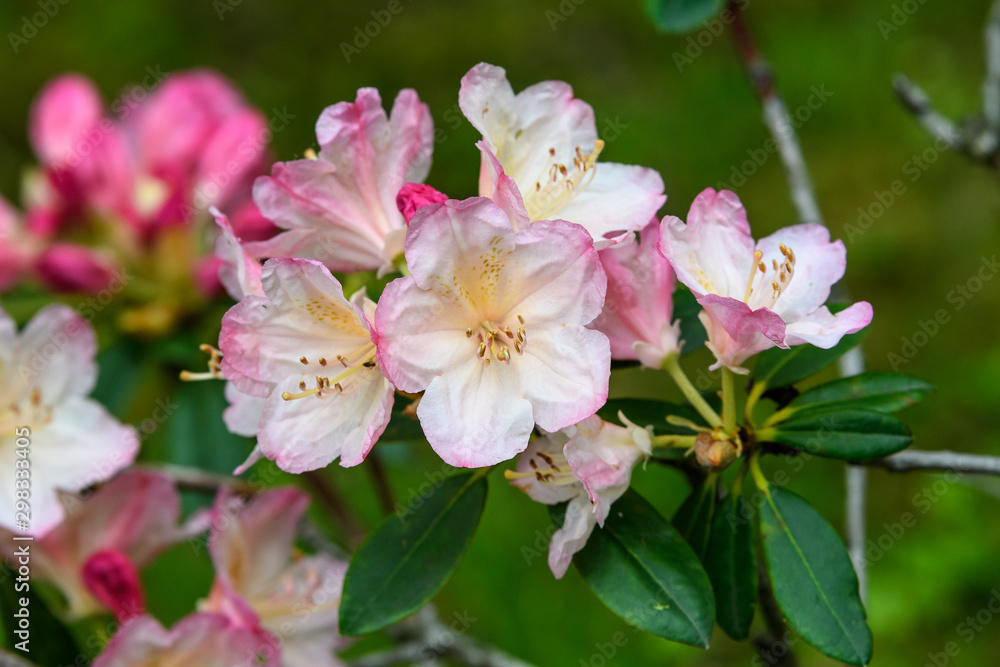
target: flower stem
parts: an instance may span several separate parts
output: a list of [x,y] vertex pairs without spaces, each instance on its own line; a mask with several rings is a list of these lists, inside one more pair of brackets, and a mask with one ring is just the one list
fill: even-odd
[[756,453],[750,459],[750,470],[757,488],[767,494],[767,492],[769,485],[760,468],[759,463],[760,454]]
[[734,376],[733,372],[728,367],[722,366],[722,387],[723,409],[722,417],[724,421],[724,428],[727,433],[735,433],[736,429],[735,397]]
[[718,427],[722,425],[722,421],[718,414],[711,408],[684,373],[678,362],[678,356],[674,354],[667,357],[663,363],[663,369],[669,373],[686,398],[691,404],[708,423],[711,427]]
[[652,438],[652,443],[653,447],[661,447],[665,448],[676,447],[691,447],[695,445],[697,436],[673,435],[665,435],[661,436],[656,436]]

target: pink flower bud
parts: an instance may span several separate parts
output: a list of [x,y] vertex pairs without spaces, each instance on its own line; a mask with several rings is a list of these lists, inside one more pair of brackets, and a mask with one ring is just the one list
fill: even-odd
[[400,190],[396,198],[396,204],[408,224],[417,210],[423,206],[435,203],[442,203],[448,200],[448,196],[442,193],[431,186],[425,184],[405,183]]
[[113,612],[121,623],[144,612],[143,595],[136,568],[132,562],[121,552],[113,550],[107,550],[93,553],[83,565],[82,578],[85,586],[95,598]]
[[63,292],[78,292],[95,293],[108,287],[114,277],[112,267],[92,249],[79,245],[60,243],[48,247],[36,261],[35,269],[39,278],[49,290]]
[[62,76],[49,83],[36,99],[32,108],[29,132],[33,147],[43,164],[63,167],[73,154],[79,151],[82,143],[86,141],[87,134],[97,128],[102,116],[102,102],[99,94],[90,81],[84,77],[70,74]]

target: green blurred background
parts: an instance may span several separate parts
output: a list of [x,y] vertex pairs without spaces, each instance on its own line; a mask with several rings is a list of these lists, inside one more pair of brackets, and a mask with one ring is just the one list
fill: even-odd
[[[500,3],[451,0],[400,0],[403,10],[348,62],[341,48],[388,2],[153,0],[111,3],[71,0],[15,55],[5,35],[21,30],[23,16],[38,12],[37,2],[1,3],[0,193],[16,202],[22,169],[32,161],[26,135],[28,105],[46,80],[67,70],[91,76],[109,100],[144,77],[147,66],[169,71],[202,66],[216,69],[234,81],[257,108],[287,110],[295,119],[272,140],[275,159],[292,159],[314,143],[313,124],[323,106],[352,98],[358,86],[376,86],[387,103],[401,87],[413,87],[430,106],[440,132],[429,182],[456,198],[475,194],[478,169],[477,135],[457,111],[460,76],[480,60],[504,66],[516,90],[543,79],[565,79],[595,110],[599,129],[608,143],[601,159],[657,168],[667,187],[666,213],[683,216],[698,191],[727,181],[765,144],[767,134],[728,35],[701,34],[702,50],[679,71],[674,55],[690,48],[688,37],[656,35],[637,0],[519,0]],[[847,290],[874,305],[876,315],[864,348],[871,370],[891,370],[890,357],[941,308],[951,319],[898,370],[937,384],[939,392],[904,417],[913,427],[916,447],[1000,454],[1000,279],[988,281],[960,310],[947,296],[1000,250],[1000,185],[996,174],[955,155],[942,153],[897,103],[889,86],[893,73],[904,70],[929,90],[943,112],[956,117],[977,108],[983,71],[982,26],[990,4],[985,0],[956,3],[911,0],[900,29],[883,34],[895,8],[892,2],[752,0],[745,12],[791,111],[806,103],[814,87],[830,94],[798,129],[827,224],[848,246]],[[937,475],[871,473],[868,537],[876,540],[907,511],[917,515],[917,524],[871,559],[869,616],[876,640],[875,665],[924,665],[951,640],[963,651],[950,664],[991,666],[1000,652],[1000,618],[969,638],[958,626],[985,607],[1000,581],[1000,480],[967,478],[947,485]],[[623,630],[628,640],[606,665],[750,665],[755,653],[718,632],[708,653],[635,633],[594,598],[574,571],[557,583],[545,565],[543,536],[549,524],[546,510],[507,486],[497,470],[483,524],[461,568],[437,600],[444,615],[466,612],[476,620],[469,632],[537,665],[601,665],[599,645]],[[202,365],[194,343],[214,340],[222,307],[180,338],[153,346],[119,345],[103,355],[99,396],[123,417],[139,424],[158,397],[179,405],[175,414],[145,440],[144,459],[181,461],[227,471],[248,452],[248,443],[218,434],[221,385],[178,386],[171,380],[179,367]],[[205,553],[180,544],[145,572],[152,609],[168,624],[189,610],[210,585],[211,573]],[[769,154],[738,189],[757,237],[796,221],[779,159]],[[837,528],[843,525],[843,465],[818,459],[793,476],[790,487],[808,497]],[[404,502],[439,464],[428,449],[386,444],[379,448],[398,498]],[[669,517],[688,491],[681,476],[652,466],[634,476],[637,487]],[[364,467],[326,471],[369,523],[380,517]],[[899,178],[906,188],[860,236],[846,228]],[[660,384],[655,374],[632,373],[613,387],[617,395],[644,395]],[[799,642],[796,648],[804,665],[834,664]],[[928,149],[924,170],[911,160]],[[359,652],[382,640],[364,639]]]

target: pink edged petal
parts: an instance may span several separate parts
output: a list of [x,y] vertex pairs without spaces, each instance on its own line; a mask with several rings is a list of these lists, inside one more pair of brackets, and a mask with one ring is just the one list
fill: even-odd
[[340,284],[323,265],[315,261],[299,259],[272,259],[265,263],[262,273],[262,285],[267,297],[248,297],[228,311],[223,319],[220,347],[224,354],[221,372],[241,391],[260,397],[267,396],[274,383],[293,374],[330,375],[333,367],[327,369],[321,362],[336,363],[336,355],[352,356],[371,343],[367,323],[358,309],[345,298]]
[[395,390],[377,368],[361,370],[352,377],[341,395],[336,389],[324,390],[322,396],[310,396],[293,400],[283,400],[282,392],[296,393],[307,376],[293,376],[279,384],[265,403],[258,435],[261,452],[286,472],[299,473],[324,467],[339,457],[342,466],[347,467],[361,463],[388,423]]
[[350,167],[369,163],[374,164],[374,154],[372,145],[386,140],[390,132],[389,120],[383,108],[379,91],[374,88],[362,88],[357,91],[355,102],[340,102],[324,109],[316,123],[316,135],[321,148],[320,156],[337,165],[344,164]]
[[374,339],[376,343],[379,366],[392,383],[402,391],[413,393],[423,391],[432,380],[473,357],[475,348],[470,349],[463,328],[452,323],[467,313],[463,305],[442,302],[437,294],[429,290],[420,289],[411,275],[393,281],[384,290],[375,313]]
[[[405,182],[422,183],[429,173],[434,142],[433,119],[427,105],[421,102],[416,92],[411,89],[403,89],[397,94],[389,119],[389,144],[379,154],[377,164],[378,171],[381,175],[383,197],[394,198]],[[391,202],[384,202],[384,206],[391,207]],[[377,149],[382,147],[376,144]]]
[[426,437],[437,454],[449,465],[470,468],[492,465],[512,458],[525,449],[534,424],[531,404],[522,396],[513,372],[499,364],[486,365],[473,355],[465,363],[449,371],[447,377],[437,376],[430,382],[417,408],[417,414]]
[[569,437],[563,430],[540,437],[534,438],[525,451],[518,455],[515,471],[525,476],[512,479],[511,483],[526,493],[532,500],[550,505],[567,501],[581,494],[582,488],[580,483],[567,483],[553,484],[537,479],[536,470],[548,468],[551,464],[539,454],[543,454],[553,461],[559,458]]
[[598,523],[602,525],[610,510],[610,505],[622,495],[629,485],[633,468],[644,456],[644,452],[636,444],[629,429],[606,422],[595,415],[578,424],[576,433],[565,446],[564,453],[573,473],[584,485],[593,504]]
[[103,106],[99,92],[88,79],[79,75],[72,74],[61,76],[47,84],[32,105],[29,133],[34,151],[43,164],[62,166],[72,157],[79,154],[89,132],[96,129],[101,119]]
[[225,396],[229,405],[223,413],[223,420],[230,432],[247,437],[256,437],[261,416],[264,410],[266,398],[243,393],[236,388],[230,381],[225,384]]
[[742,299],[753,262],[754,245],[745,210],[735,193],[724,190],[717,192],[709,187],[695,198],[690,209],[686,226],[680,219],[670,216],[664,218],[661,228],[660,250],[676,271],[677,278],[697,295],[714,294]]
[[233,475],[241,475],[251,468],[257,462],[266,458],[263,453],[258,442],[254,447],[244,462],[234,469]]
[[216,239],[214,249],[215,254],[223,263],[218,272],[220,280],[230,296],[239,301],[248,295],[264,295],[261,283],[262,264],[248,254],[233,230],[228,218],[217,209],[213,207],[210,211],[220,229],[219,235]]
[[294,488],[284,487],[264,492],[245,502],[228,493],[221,492],[213,509],[212,528],[209,545],[217,576],[230,587],[248,599],[252,599],[265,590],[272,580],[282,575],[289,562],[299,522],[309,503],[309,496]]
[[56,404],[70,397],[84,395],[92,389],[96,380],[97,369],[95,359],[97,346],[93,328],[77,313],[65,305],[55,304],[46,307],[37,313],[22,332],[11,356],[11,365],[15,377],[22,382],[20,391],[14,386],[0,387],[0,397],[21,393],[26,395],[32,389],[38,389],[43,403],[47,405]]
[[487,138],[505,132],[511,125],[514,119],[514,92],[506,77],[506,73],[503,68],[484,63],[480,63],[463,76],[459,94],[459,104],[462,112],[474,127]]
[[785,260],[780,251],[779,244],[783,244],[792,250],[795,257],[794,274],[788,286],[784,288],[773,309],[788,323],[813,312],[825,303],[829,297],[831,286],[843,277],[846,267],[846,250],[841,240],[831,242],[828,228],[818,224],[801,224],[783,228],[758,242],[757,249],[763,252],[763,262],[769,265],[774,258],[780,264]]
[[100,656],[95,659],[93,667],[134,667],[138,665],[196,665],[200,667],[247,667],[251,665],[263,667],[278,667],[280,661],[274,657],[278,653],[272,636],[252,629],[238,626],[225,616],[211,613],[196,613],[183,618],[168,632],[154,618],[147,616],[137,616],[122,626]]
[[596,165],[595,176],[588,186],[557,212],[555,216],[581,225],[597,240],[616,232],[642,229],[666,201],[663,182],[659,173],[652,169],[636,166],[601,162]]
[[547,431],[553,431],[570,426],[595,413],[607,401],[611,357],[607,337],[597,331],[578,326],[574,327],[567,326],[560,329],[532,329],[522,356],[515,356],[511,364],[511,370],[517,369],[525,396],[532,404],[534,421]]
[[394,209],[387,212],[382,209],[374,181],[364,185],[372,191],[360,191],[362,184],[351,182],[350,166],[339,167],[322,160],[299,160],[273,164],[271,176],[258,177],[253,188],[254,200],[264,216],[286,231],[268,240],[247,244],[247,251],[258,257],[301,257],[318,260],[338,271],[372,270],[381,266],[384,238],[389,229],[404,227],[402,216]]
[[566,508],[563,524],[553,535],[549,546],[548,563],[551,571],[556,578],[560,579],[565,575],[574,554],[582,549],[597,524],[597,519],[590,501],[586,495],[580,495],[569,502]]
[[529,335],[540,325],[589,324],[599,315],[603,307],[607,286],[607,279],[589,235],[581,226],[559,220],[534,222],[516,235],[517,261],[508,271],[502,271],[504,291],[499,292],[498,300],[507,311],[506,320],[521,314],[525,318]]
[[78,397],[66,400],[54,410],[50,422],[32,432],[32,446],[33,468],[37,470],[39,480],[65,491],[76,492],[110,477],[133,462],[139,450],[139,438],[134,428],[121,424],[101,405],[95,401]]
[[788,345],[809,344],[826,349],[836,346],[844,335],[856,333],[869,325],[873,317],[873,307],[867,302],[858,302],[834,315],[824,306],[803,318],[787,324],[785,341]]
[[740,374],[748,372],[740,366],[745,360],[757,353],[774,346],[787,347],[784,341],[786,329],[785,324],[777,314],[765,308],[753,311],[744,303],[735,299],[710,294],[697,300],[704,309],[701,319],[709,336],[708,346],[716,356],[718,363],[711,366],[713,370],[721,364]]
[[499,161],[484,139],[476,143],[481,152],[480,195],[491,198],[508,216],[515,229],[521,229],[530,222],[521,194],[515,181],[505,173]]

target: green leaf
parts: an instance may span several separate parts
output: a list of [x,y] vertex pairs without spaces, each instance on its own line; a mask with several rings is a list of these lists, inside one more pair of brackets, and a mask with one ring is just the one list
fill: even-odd
[[422,505],[406,514],[388,516],[364,541],[353,557],[346,575],[340,609],[340,632],[346,636],[356,636],[377,631],[417,611],[441,589],[462,558],[478,525],[486,501],[487,485],[483,470],[448,477]]
[[751,515],[747,512],[740,513],[741,503],[747,503],[739,494],[730,494],[717,508],[711,531],[711,538],[704,563],[714,591],[716,607],[716,619],[720,627],[734,640],[744,640],[748,638],[756,604],[758,586],[757,577],[756,552],[753,543],[752,523],[745,517]]
[[683,343],[681,350],[681,356],[703,349],[707,338],[707,333],[699,318],[699,314],[702,310],[701,305],[697,303],[695,296],[686,288],[678,287],[673,296],[673,317],[680,320],[681,336]]
[[[59,621],[42,595],[38,594],[38,584],[32,580],[27,591],[16,591],[15,572],[9,569],[4,561],[0,558],[0,612],[3,618],[3,636],[0,640],[1,646],[40,665],[76,665],[78,655],[88,655],[80,651],[75,640],[66,627]],[[18,619],[13,615],[22,609],[20,602],[21,598],[28,598],[28,653],[21,653],[14,647],[26,638],[16,634]],[[36,547],[30,546],[33,554]],[[28,541],[19,544],[33,544]]]
[[630,624],[664,638],[704,648],[709,647],[714,621],[714,600],[709,580],[696,555],[684,539],[648,502],[632,489],[615,502],[603,529],[596,527],[583,549],[575,555],[574,562],[581,575],[601,601]]
[[646,0],[645,4],[647,13],[659,30],[669,33],[686,33],[696,28],[719,12],[725,4],[725,0]]
[[803,393],[790,402],[789,406],[796,415],[805,410],[826,409],[834,407],[838,409],[853,408],[886,413],[891,413],[916,404],[934,390],[934,386],[921,380],[898,374],[886,372],[870,372],[833,381],[816,387]]
[[896,418],[878,412],[861,410],[829,410],[825,411],[812,411],[760,431],[757,436],[761,442],[776,442],[821,456],[851,460],[866,460],[884,457],[906,448],[913,441],[908,428]]
[[709,543],[716,504],[715,498],[718,475],[710,475],[703,484],[694,489],[677,511],[672,520],[672,524],[688,542],[700,560],[704,562]]
[[872,635],[867,625],[865,610],[859,596],[858,580],[844,545],[832,527],[803,498],[781,488],[770,486],[765,489],[765,500],[760,511],[760,529],[764,553],[776,600],[790,625],[815,647],[830,657],[854,665],[867,665],[872,654]]
[[829,349],[823,349],[808,344],[798,345],[786,350],[778,348],[770,348],[760,354],[754,372],[755,383],[765,383],[768,388],[780,387],[793,384],[818,373],[861,342],[868,330],[866,329],[856,333],[844,336],[839,344]]
[[403,410],[413,403],[404,397],[397,395],[394,401],[390,422],[379,439],[379,443],[402,443],[418,441],[424,441],[425,437],[419,422],[414,416],[403,414]]

